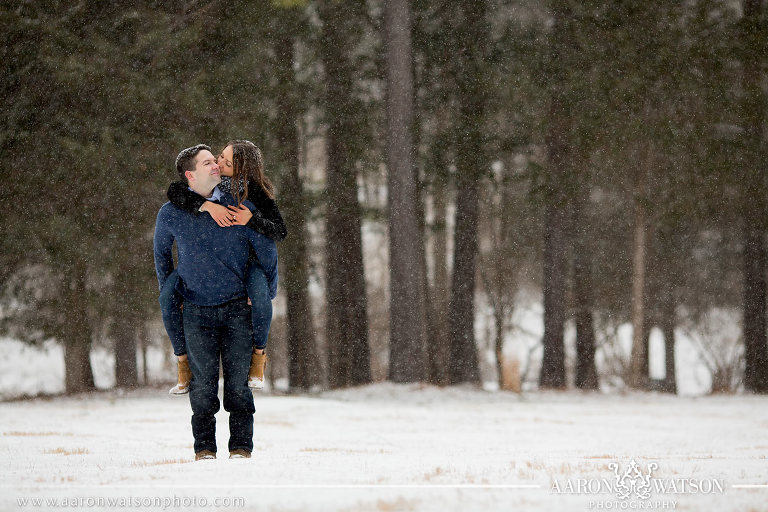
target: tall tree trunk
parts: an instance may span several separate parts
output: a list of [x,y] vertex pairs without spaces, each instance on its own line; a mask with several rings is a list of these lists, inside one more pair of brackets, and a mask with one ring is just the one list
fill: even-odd
[[766,258],[765,238],[768,210],[766,206],[766,153],[763,138],[766,121],[766,98],[761,83],[764,77],[761,68],[765,62],[765,57],[760,50],[762,37],[766,29],[763,0],[744,0],[743,39],[744,98],[743,117],[745,132],[745,155],[743,166],[745,175],[743,180],[742,209],[744,245],[743,266],[743,326],[745,349],[745,365],[744,383],[746,390],[756,393],[768,393],[768,342],[766,335]]
[[449,356],[449,380],[451,384],[466,382],[480,383],[478,358],[474,335],[474,310],[475,276],[478,245],[477,238],[478,192],[477,183],[462,179],[458,179],[459,192],[457,196],[456,225],[454,239],[454,264],[452,276],[451,297],[449,307],[449,323],[451,335],[451,348]]
[[542,363],[538,386],[543,389],[563,389],[567,386],[565,366],[564,332],[567,253],[567,242],[565,234],[568,212],[568,197],[566,190],[570,172],[569,166],[572,156],[570,135],[572,124],[571,113],[566,101],[565,62],[566,52],[570,50],[569,42],[572,36],[568,26],[570,12],[564,4],[558,3],[555,7],[550,49],[555,71],[549,109],[549,130],[545,141],[548,154],[548,167],[546,177],[546,204],[544,242],[543,281],[544,326]]
[[487,2],[483,0],[460,3],[463,24],[458,29],[457,37],[460,42],[458,89],[459,115],[456,140],[457,170],[456,184],[457,189],[453,268],[449,314],[449,324],[451,339],[451,349],[449,357],[449,381],[453,384],[467,382],[480,384],[480,376],[477,349],[474,336],[474,301],[478,246],[479,183],[488,165],[485,156],[483,129],[487,96],[484,70],[489,34],[487,23]]
[[142,323],[141,328],[141,332],[140,337],[141,341],[140,345],[142,361],[142,382],[145,386],[150,384],[149,383],[148,356],[147,352],[149,343],[148,336],[147,327],[146,323]]
[[361,150],[358,135],[359,126],[356,121],[357,105],[354,101],[354,75],[350,57],[350,49],[356,42],[349,40],[355,29],[343,3],[324,0],[319,3],[319,12],[322,23],[321,54],[326,80],[327,163],[326,276],[327,318],[326,322],[329,369],[329,384],[332,388],[371,383],[370,349],[368,339],[367,300],[363,262],[361,228],[361,210],[357,197],[357,178],[356,163]]
[[286,293],[287,345],[289,385],[291,389],[307,389],[321,382],[309,291],[309,278],[307,245],[308,235],[307,226],[308,206],[299,169],[299,118],[301,114],[297,107],[299,99],[295,96],[296,82],[293,66],[294,59],[295,31],[288,28],[297,28],[299,14],[295,9],[287,9],[282,14],[286,19],[286,30],[278,32],[275,47],[277,62],[275,71],[282,86],[278,90],[276,102],[280,113],[275,126],[275,136],[279,144],[279,160],[284,167],[281,183],[281,206],[289,232],[288,236],[281,244],[281,253],[284,264],[284,276],[282,283]]
[[447,258],[447,241],[448,233],[446,225],[447,211],[446,186],[442,183],[436,183],[433,190],[433,197],[434,219],[432,228],[433,244],[432,256],[434,268],[434,276],[431,289],[430,311],[430,334],[428,338],[428,351],[430,374],[430,382],[440,385],[448,385],[448,364],[450,353],[450,344],[448,324],[449,293],[449,272]]
[[449,306],[449,325],[451,340],[449,359],[449,383],[454,384],[466,382],[480,383],[478,358],[474,335],[474,303],[476,262],[478,246],[477,237],[478,187],[476,182],[458,178],[458,187],[454,241],[454,258],[450,301]]
[[289,165],[288,173],[283,180],[283,210],[290,233],[282,244],[285,275],[283,280],[287,303],[287,335],[289,382],[290,388],[307,389],[321,381],[315,333],[312,320],[312,312],[308,287],[309,279],[307,256],[306,200],[303,196],[303,184],[299,174],[298,165]]
[[435,313],[433,305],[430,303],[432,298],[429,280],[427,273],[427,232],[425,205],[425,197],[426,193],[424,181],[417,176],[417,208],[420,256],[420,261],[422,282],[421,287],[423,312],[424,316],[422,324],[422,335],[424,355],[424,371],[423,380],[434,384],[438,384],[434,354],[432,350],[435,343],[431,338],[437,334],[431,329],[435,322]]
[[544,273],[543,277],[544,319],[543,352],[539,386],[543,389],[563,389],[567,386],[565,368],[564,331],[565,313],[565,297],[566,245],[564,227],[564,213],[565,205],[550,198],[546,208],[544,243]]
[[675,351],[675,308],[674,299],[670,294],[663,299],[661,325],[664,337],[665,353],[665,376],[663,388],[665,392],[677,394],[676,374]]
[[504,357],[503,353],[504,341],[505,313],[504,309],[499,304],[494,310],[495,333],[494,338],[494,349],[496,360],[497,377],[499,389],[505,389],[504,374]]
[[646,274],[646,253],[647,231],[645,207],[641,201],[635,201],[635,210],[633,234],[633,258],[632,291],[631,297],[632,311],[633,338],[630,365],[629,386],[636,389],[646,389],[648,384],[648,376],[645,362],[648,356],[646,348],[646,327],[644,302]]
[[766,257],[764,241],[764,232],[754,226],[760,222],[754,215],[745,212],[744,231],[744,300],[743,324],[745,348],[745,360],[746,364],[744,379],[745,388],[749,391],[757,393],[768,393],[768,348],[766,342],[766,283],[765,279],[766,265]]
[[[433,349],[437,341],[432,338],[437,334],[433,327],[436,323],[433,299],[427,270],[428,264],[428,247],[426,242],[428,238],[428,228],[426,220],[426,202],[427,196],[426,173],[422,174],[418,166],[414,166],[414,177],[416,185],[416,213],[418,221],[418,237],[420,273],[422,277],[421,298],[423,311],[422,332],[424,365],[424,372],[423,379],[433,384],[439,384],[436,374],[438,376],[437,363]],[[412,120],[413,136],[414,159],[418,160],[418,151],[415,149],[421,146],[421,125]],[[411,57],[411,63],[412,73],[414,77],[414,88],[417,87],[415,79],[416,74],[415,67],[415,58]],[[415,100],[416,95],[414,92],[414,111],[420,109]]]
[[597,390],[599,385],[595,361],[595,338],[592,307],[592,253],[591,248],[592,244],[588,234],[587,225],[583,217],[585,197],[589,190],[581,190],[578,198],[574,201],[573,218],[575,228],[574,259],[574,294],[576,314],[576,369],[575,384],[577,388],[585,390]]
[[86,272],[84,268],[73,268],[71,281],[65,292],[68,296],[66,302],[68,309],[65,313],[70,320],[64,325],[62,334],[64,347],[65,371],[65,387],[66,393],[75,393],[95,390],[92,368],[90,360],[91,338],[90,326],[86,322],[88,307],[86,284]]
[[132,316],[126,311],[121,311],[116,319],[115,317],[113,336],[115,345],[114,351],[115,355],[115,369],[116,385],[119,387],[136,387],[138,383],[137,346],[137,326],[140,325],[140,319]]
[[[649,235],[653,223],[649,217],[648,207],[650,178],[655,160],[654,147],[651,141],[647,141],[643,148],[645,153],[636,172],[633,194],[634,212],[633,241],[632,250],[633,256],[631,301],[633,336],[633,341],[630,360],[629,386],[635,389],[645,390],[649,387],[648,336],[650,328],[648,314],[646,310],[647,292],[647,270],[649,249],[648,245],[651,239]],[[646,119],[651,119],[654,113],[650,98],[646,102],[644,111]]]
[[[642,360],[642,373],[650,382],[650,340],[651,330],[655,325],[650,316],[650,312],[648,306],[647,292],[644,301],[645,307],[643,335],[644,349],[645,356]],[[646,293],[648,287],[646,283]]]
[[411,39],[411,13],[409,0],[391,0],[385,3],[385,17],[387,85],[387,157],[388,179],[390,291],[390,342],[389,379],[395,382],[413,382],[425,379],[424,312],[425,303],[423,293],[424,274],[422,266],[423,246],[421,239],[416,177],[414,172],[412,128],[413,118],[413,85]]
[[138,386],[137,340],[141,329],[141,316],[136,308],[139,307],[132,298],[134,296],[132,286],[136,281],[136,269],[127,261],[118,269],[118,277],[112,298],[110,299],[113,319],[112,330],[112,335],[114,343],[115,367],[115,378],[116,386],[130,388]]

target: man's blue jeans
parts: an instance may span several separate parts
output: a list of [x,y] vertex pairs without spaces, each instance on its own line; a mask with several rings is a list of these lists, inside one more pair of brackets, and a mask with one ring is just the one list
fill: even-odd
[[[272,303],[270,299],[267,278],[261,266],[256,261],[250,261],[246,271],[246,291],[251,301],[253,333],[253,349],[265,349],[267,342],[273,312]],[[176,290],[179,278],[176,269],[167,278],[160,292],[159,299],[163,322],[172,344],[175,356],[183,355],[187,353],[182,319],[181,306],[184,301],[183,297]]]
[[219,359],[221,355],[224,379],[224,408],[229,414],[229,425],[230,429],[229,450],[244,449],[250,452],[253,447],[253,415],[255,411],[252,393],[247,384],[252,348],[250,309],[245,298],[217,306],[198,306],[186,301],[183,313],[183,325],[186,338],[188,359],[192,373],[189,396],[192,410],[192,425],[195,453],[204,450],[217,451],[215,434],[216,428],[215,413],[219,411],[220,403],[218,397]]

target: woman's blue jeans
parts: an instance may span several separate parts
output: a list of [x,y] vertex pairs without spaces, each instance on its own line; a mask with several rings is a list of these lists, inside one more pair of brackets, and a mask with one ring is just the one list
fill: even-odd
[[[246,272],[246,290],[251,303],[251,315],[253,327],[253,348],[262,350],[266,348],[273,310],[269,294],[267,279],[263,270],[257,262],[250,260]],[[159,296],[163,322],[173,347],[174,355],[179,356],[186,354],[187,350],[183,325],[182,312],[183,296],[176,290],[179,278],[175,269],[166,280]]]

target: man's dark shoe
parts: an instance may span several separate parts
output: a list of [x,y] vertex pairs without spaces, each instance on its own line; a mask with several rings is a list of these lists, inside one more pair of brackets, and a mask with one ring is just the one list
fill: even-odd
[[251,458],[251,452],[248,451],[244,449],[237,449],[230,452],[230,459],[243,458]]
[[201,451],[195,453],[195,459],[196,461],[201,460],[205,460],[216,459],[216,453],[212,451],[208,450],[201,450]]

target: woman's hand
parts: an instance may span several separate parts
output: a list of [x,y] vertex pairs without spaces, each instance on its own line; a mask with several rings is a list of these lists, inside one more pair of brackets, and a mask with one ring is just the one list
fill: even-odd
[[234,225],[233,218],[233,213],[224,206],[210,201],[206,201],[201,208],[203,211],[208,212],[217,224],[222,227],[229,227]]
[[230,213],[235,216],[233,223],[235,225],[246,225],[253,215],[251,211],[246,207],[240,204],[238,208],[231,206],[228,207]]

